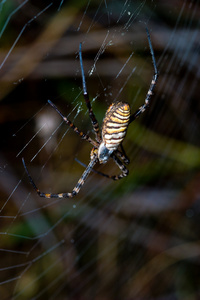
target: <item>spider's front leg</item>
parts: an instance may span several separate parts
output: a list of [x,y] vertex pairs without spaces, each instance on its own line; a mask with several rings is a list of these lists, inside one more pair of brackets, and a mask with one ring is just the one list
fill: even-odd
[[92,169],[92,171],[100,175],[110,179],[115,180],[115,181],[123,178],[127,176],[128,176],[129,172],[129,171],[126,167],[123,162],[121,162],[119,158],[114,154],[111,154],[111,157],[114,161],[121,171],[122,172],[118,175],[109,175]]
[[116,150],[115,153],[127,166],[130,162],[129,158],[128,158],[122,145],[122,144],[118,147],[120,147],[120,150]]
[[114,161],[119,168],[122,172],[118,175],[111,176],[110,178],[114,180],[118,180],[123,178],[124,177],[128,176],[129,172],[129,171],[126,167],[115,154],[112,154],[111,156]]
[[[126,155],[125,155],[121,152],[118,150],[116,150],[114,155],[113,153],[111,156],[111,157],[115,162],[122,172],[121,174],[117,175],[109,175],[100,171],[98,171],[94,169],[90,170],[93,172],[104,177],[114,180],[118,180],[124,177],[128,176],[129,172],[127,168],[126,168],[124,164],[129,164],[130,161],[129,160]],[[83,163],[78,160],[78,159],[75,159],[78,163],[85,167],[88,167]],[[119,156],[123,161],[122,163],[117,156]],[[98,151],[96,150],[95,150],[96,152]]]
[[87,167],[83,173],[81,177],[78,181],[72,192],[64,193],[52,194],[54,193],[47,193],[41,192],[34,182],[29,172],[25,163],[24,158],[22,158],[22,163],[23,161],[24,168],[28,176],[30,182],[34,189],[40,197],[49,198],[71,198],[78,194],[81,188],[84,184],[87,178],[95,164],[97,163],[98,159],[96,153],[94,152],[92,156],[91,154],[91,160]]

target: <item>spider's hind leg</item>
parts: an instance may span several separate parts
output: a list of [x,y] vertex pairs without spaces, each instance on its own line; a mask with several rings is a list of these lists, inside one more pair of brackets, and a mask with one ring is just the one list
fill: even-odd
[[129,123],[133,122],[133,121],[141,115],[148,107],[150,103],[151,98],[158,79],[158,72],[156,63],[155,56],[153,48],[151,41],[150,35],[148,30],[146,27],[147,36],[149,44],[150,52],[151,53],[154,70],[154,74],[150,84],[150,86],[146,96],[144,104],[133,114],[132,114],[130,118],[130,122]]
[[92,144],[92,145],[97,147],[98,144],[93,140],[86,134],[79,130],[68,118],[63,115],[54,103],[52,103],[49,99],[48,102],[53,108],[62,118],[65,123],[73,129],[75,133],[76,133],[83,139],[87,141]]
[[79,56],[81,69],[82,81],[83,90],[83,94],[86,104],[87,107],[89,112],[89,116],[91,120],[94,131],[96,136],[96,139],[99,143],[101,140],[100,131],[98,122],[92,109],[91,104],[89,99],[89,95],[87,90],[85,77],[83,65],[82,54],[82,45],[80,42],[79,49]]

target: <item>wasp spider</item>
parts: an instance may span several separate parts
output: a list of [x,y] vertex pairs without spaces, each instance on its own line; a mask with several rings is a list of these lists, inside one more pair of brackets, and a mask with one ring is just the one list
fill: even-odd
[[129,161],[122,146],[122,142],[125,137],[129,124],[142,114],[146,110],[150,103],[150,100],[158,78],[158,73],[153,49],[148,29],[146,27],[147,36],[154,69],[154,74],[148,91],[144,103],[135,113],[131,114],[129,104],[121,102],[113,103],[108,109],[104,119],[101,134],[100,132],[99,125],[93,112],[89,98],[89,95],[87,90],[82,58],[82,45],[80,42],[79,53],[80,64],[82,76],[83,94],[95,134],[96,142],[86,134],[79,130],[68,118],[64,116],[52,102],[48,99],[48,103],[54,108],[64,121],[68,125],[83,139],[93,145],[90,156],[90,161],[88,165],[72,191],[73,192],[54,194],[41,192],[35,184],[26,166],[24,159],[22,159],[25,170],[33,187],[40,197],[51,198],[71,198],[78,194],[81,188],[82,187],[91,171],[94,171],[93,168],[96,163],[105,164],[111,157],[122,172],[118,175],[112,176],[96,171],[95,172],[108,178],[115,180],[120,179],[128,175],[128,170],[125,165],[129,164]]

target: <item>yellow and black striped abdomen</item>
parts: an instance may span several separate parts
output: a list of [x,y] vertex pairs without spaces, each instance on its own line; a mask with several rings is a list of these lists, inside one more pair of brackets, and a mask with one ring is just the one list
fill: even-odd
[[103,141],[106,147],[107,148],[112,151],[116,150],[120,144],[123,140],[126,134],[130,118],[130,107],[128,103],[117,102],[119,103],[114,103],[109,107],[107,111],[103,122],[102,131],[102,135]]

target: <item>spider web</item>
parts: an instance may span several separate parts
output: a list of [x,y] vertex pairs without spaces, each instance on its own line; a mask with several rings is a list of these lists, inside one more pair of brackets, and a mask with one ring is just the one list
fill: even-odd
[[[1,124],[0,181],[1,202],[0,215],[1,228],[0,233],[0,299],[185,299],[200,297],[199,250],[199,168],[200,164],[199,113],[199,96],[200,10],[199,1],[114,1],[110,0],[98,1],[92,0],[69,3],[65,1],[27,1],[1,0],[0,5],[0,74]],[[62,122],[61,117],[46,103],[49,98],[80,129],[94,138],[91,124],[82,94],[82,85],[78,54],[79,43],[82,42],[82,53],[87,85],[94,113],[101,125],[107,107],[114,101],[127,101],[134,113],[143,103],[153,75],[153,67],[145,27],[149,28],[160,76],[150,107],[139,119],[131,124],[123,145],[130,160],[128,177],[116,182],[111,181],[92,172],[78,195],[72,199],[43,199],[38,197],[30,184],[20,161],[24,157],[30,172],[42,192],[71,192],[84,170],[83,164],[88,164],[91,146],[82,140]],[[98,171],[116,175],[119,171],[111,161],[105,165],[96,167]]]

